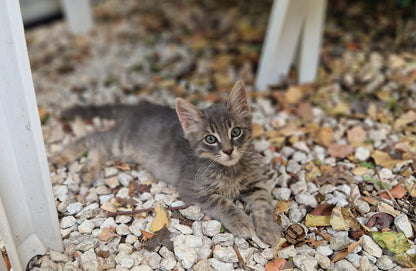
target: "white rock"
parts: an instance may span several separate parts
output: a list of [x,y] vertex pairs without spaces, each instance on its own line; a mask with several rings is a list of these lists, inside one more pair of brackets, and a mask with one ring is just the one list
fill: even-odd
[[198,237],[199,236],[189,235],[185,235],[184,243],[189,246],[194,248],[198,248],[202,246],[203,243],[202,238]]
[[288,173],[294,173],[294,174],[298,173],[301,169],[301,165],[295,161],[293,160],[289,160],[288,165],[287,163],[286,169]]
[[368,203],[365,201],[360,199],[356,201],[355,204],[359,210],[361,212],[365,214],[366,213],[370,212],[370,207]]
[[352,263],[354,266],[354,267],[358,268],[360,265],[360,258],[358,254],[354,253],[351,253],[347,255],[345,259]]
[[226,263],[218,260],[214,258],[209,258],[208,261],[214,269],[214,270],[221,271],[232,271],[234,270],[233,263]]
[[214,247],[213,254],[214,258],[215,258],[220,261],[228,263],[238,262],[238,259],[236,253],[233,249],[232,247],[223,247],[219,245],[217,245]]
[[271,248],[267,248],[263,250],[261,254],[265,259],[269,260],[273,259],[275,252],[275,250]]
[[50,251],[49,256],[50,254],[50,259],[54,262],[61,262],[65,263],[69,261],[70,260],[68,256],[64,254],[54,251]]
[[310,150],[305,142],[301,141],[298,141],[294,143],[293,146],[295,148],[306,153],[309,153],[310,151]]
[[331,249],[330,245],[322,245],[320,246],[316,249],[317,253],[321,254],[325,256],[329,256],[333,254],[333,250]]
[[294,183],[290,186],[290,188],[291,192],[295,195],[297,195],[303,192],[306,192],[308,188],[307,185],[306,181],[298,181]]
[[93,271],[98,270],[98,268],[99,264],[98,264],[96,255],[94,251],[94,249],[91,249],[87,251],[80,256],[80,263],[83,270]]
[[69,215],[73,215],[79,213],[82,209],[82,204],[80,202],[70,203],[66,208],[66,212],[67,211]]
[[331,193],[336,190],[336,187],[330,184],[326,184],[322,186],[319,189],[319,193],[323,195],[325,195]]
[[203,236],[201,222],[197,221],[194,221],[192,224],[193,235],[197,236],[202,238]]
[[127,215],[117,215],[115,219],[116,223],[121,223],[125,224],[130,222],[132,219],[132,217]]
[[148,200],[152,198],[153,197],[151,193],[147,192],[145,192],[141,194],[139,198],[142,202],[143,200],[143,202]]
[[236,237],[234,239],[235,246],[236,244],[239,249],[245,249],[249,248],[249,244],[244,238]]
[[175,245],[174,248],[174,252],[181,262],[182,266],[187,269],[191,268],[197,261],[197,254],[194,249],[187,245],[182,243],[183,244]]
[[382,250],[378,245],[372,238],[367,235],[362,235],[364,236],[361,236],[360,240],[362,240],[361,246],[363,247],[364,251],[365,251],[371,255],[378,258],[381,257],[382,253]]
[[78,226],[78,230],[80,233],[84,233],[87,234],[91,233],[95,226],[94,223],[89,220],[86,220]]
[[150,252],[150,253],[145,256],[147,257],[145,257],[148,264],[154,270],[155,270],[159,269],[161,260],[161,258],[159,254],[155,252]]
[[382,270],[393,270],[393,269],[396,265],[390,257],[386,255],[382,255],[377,261],[376,263],[377,267],[381,269]]
[[130,234],[128,234],[125,239],[125,242],[129,244],[135,244],[133,243],[137,242],[138,238],[134,235]]
[[374,266],[371,262],[368,257],[364,256],[361,256],[360,259],[360,263],[359,270],[362,271],[377,271],[378,269],[378,268]]
[[122,235],[127,235],[131,233],[128,226],[124,224],[119,224],[116,228],[116,230],[117,234]]
[[297,223],[301,222],[306,215],[307,212],[305,208],[298,208],[294,209],[290,209],[289,214],[290,221],[293,223]]
[[131,176],[128,174],[123,172],[118,175],[118,180],[121,185],[125,187],[128,187],[130,183],[131,179],[132,181],[132,176]]
[[273,188],[272,194],[279,200],[289,200],[290,197],[292,192],[291,189],[287,188],[275,188],[274,190]]
[[134,234],[136,236],[141,236],[142,234],[140,230],[145,230],[146,220],[142,218],[138,219],[135,219],[130,226],[129,229],[133,235]]
[[185,225],[180,224],[176,224],[178,225],[175,225],[175,228],[181,232],[183,234],[192,234],[193,232],[191,228]]
[[365,161],[369,159],[370,155],[370,150],[362,146],[355,149],[354,156],[360,161]]
[[200,207],[195,205],[193,206],[191,206],[185,209],[180,210],[180,213],[187,218],[193,220],[200,220],[202,219],[204,215],[202,212]]
[[118,174],[118,169],[114,167],[108,167],[104,168],[104,177],[107,178],[114,176]]
[[212,241],[216,244],[220,244],[224,246],[229,246],[233,244],[233,242],[234,236],[230,233],[220,233],[213,236]]
[[331,263],[331,260],[326,256],[319,253],[317,253],[315,254],[315,258],[317,261],[319,266],[324,269],[328,269]]
[[125,268],[129,268],[133,267],[134,263],[134,259],[129,256],[131,255],[129,255],[124,252],[120,252],[115,258],[116,263],[120,265]]
[[296,267],[303,271],[314,271],[318,263],[316,259],[313,257],[306,254],[302,254],[293,257],[293,261]]
[[77,223],[77,221],[75,217],[71,216],[66,216],[62,218],[60,225],[61,229],[66,229],[70,227],[71,227]]
[[294,246],[292,245],[285,248],[280,249],[277,254],[278,256],[278,258],[283,258],[288,259],[288,258],[296,256],[297,252]]
[[340,231],[342,232],[336,232],[330,239],[330,248],[334,250],[341,250],[348,247],[349,244],[353,242],[352,241],[349,237],[348,239],[348,232],[344,231]]
[[257,252],[253,254],[253,260],[257,263],[263,266],[269,261],[263,257],[260,253]]
[[65,185],[58,185],[53,187],[53,191],[55,198],[62,202],[63,201],[68,198],[68,187]]
[[412,226],[408,219],[408,218],[405,214],[401,214],[394,218],[394,223],[398,230],[399,231],[403,233],[406,237],[406,238],[410,238],[414,235]]
[[100,212],[99,206],[98,203],[93,203],[89,205],[88,205],[80,212],[75,216],[82,219],[87,219],[92,217],[96,217]]
[[107,195],[112,193],[111,188],[110,190],[107,186],[103,185],[101,185],[95,188],[95,192],[99,195]]
[[202,224],[202,230],[203,234],[204,234],[211,237],[219,233],[221,229],[221,224],[219,221],[215,220],[211,220],[207,221],[203,221]]
[[194,265],[193,269],[195,270],[193,271],[214,271],[214,270],[206,259],[205,259],[198,261],[198,263]]
[[344,259],[335,263],[334,270],[345,271],[353,271],[357,270],[350,262]]
[[382,168],[379,172],[379,177],[380,175],[381,180],[386,181],[393,178],[394,176],[391,170],[387,168]]
[[162,259],[160,263],[160,268],[163,270],[173,270],[177,263],[175,259],[173,258],[164,258],[166,259]]
[[153,270],[149,265],[145,264],[137,266],[136,266],[131,269],[133,271],[153,271]]
[[305,192],[298,194],[295,196],[295,200],[300,204],[302,204],[306,206],[309,206],[313,208],[317,206],[318,204],[318,203],[314,196],[306,192]]
[[117,223],[115,221],[113,217],[110,217],[108,218],[104,221],[100,227],[100,229],[109,228],[107,227],[112,227],[116,228],[117,227]]

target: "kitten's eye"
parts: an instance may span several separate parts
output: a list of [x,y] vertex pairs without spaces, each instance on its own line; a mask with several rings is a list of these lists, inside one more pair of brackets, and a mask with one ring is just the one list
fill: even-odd
[[211,135],[207,135],[205,138],[205,141],[209,144],[213,144],[217,142],[217,140],[215,136]]
[[232,129],[231,134],[232,137],[238,137],[241,133],[241,129],[237,127],[236,127]]

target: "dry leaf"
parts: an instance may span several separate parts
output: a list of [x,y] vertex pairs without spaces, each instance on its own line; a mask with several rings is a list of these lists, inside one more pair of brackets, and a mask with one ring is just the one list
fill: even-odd
[[366,225],[367,227],[371,228],[375,226],[380,230],[384,228],[390,228],[391,224],[392,224],[394,219],[392,215],[385,213],[377,213],[379,214],[374,214],[374,215],[370,217]]
[[411,197],[416,197],[416,184],[412,184],[414,185],[407,183],[405,183],[405,187]]
[[314,227],[325,226],[329,226],[331,225],[330,220],[331,220],[331,216],[314,215],[308,214],[307,214],[305,218],[305,225],[308,227]]
[[386,213],[392,215],[394,217],[399,216],[401,212],[396,210],[391,206],[385,203],[379,202],[377,206],[378,211],[382,213]]
[[108,228],[104,228],[98,236],[98,240],[99,239],[106,242],[112,239],[117,236],[119,235],[115,233],[113,228],[107,227]]
[[170,221],[168,214],[166,210],[162,205],[158,204],[155,208],[154,210],[155,214],[155,218],[153,220],[149,229],[150,231],[155,232],[156,232],[163,228],[164,226],[169,227]]
[[[403,184],[399,183],[390,190],[389,191],[393,198],[397,199],[401,199],[406,193],[406,189],[401,185]],[[385,192],[381,194],[380,193],[380,197],[387,199],[391,199],[390,198],[387,192]]]
[[331,144],[328,148],[328,152],[332,157],[339,158],[344,158],[351,154],[354,150],[352,146],[344,144]]
[[336,206],[332,204],[320,204],[315,207],[315,209],[309,214],[319,216],[330,216],[332,213],[333,208]]
[[285,238],[289,243],[294,244],[298,243],[305,240],[306,233],[304,228],[299,224],[292,224],[287,228]]
[[399,130],[406,128],[407,125],[410,124],[416,124],[416,112],[414,111],[408,111],[400,116],[399,118],[395,120],[394,125],[393,124],[394,129]]
[[359,176],[361,176],[365,174],[368,170],[368,168],[364,167],[357,167],[352,170],[351,171],[354,175]]
[[317,139],[317,143],[318,143],[326,147],[328,147],[332,144],[333,140],[333,131],[331,127],[325,126],[326,127],[322,127],[319,131]]
[[265,270],[268,271],[277,271],[281,270],[286,263],[286,260],[283,258],[279,258],[274,260],[270,262],[268,262],[265,266]]
[[301,104],[300,102],[297,108],[297,114],[303,121],[308,122],[312,120],[313,120],[314,116],[311,104],[308,102],[302,102]]
[[124,171],[131,170],[130,166],[125,162],[119,161],[121,162],[116,162],[114,163],[114,167],[120,170]]
[[377,165],[390,169],[391,169],[399,163],[404,161],[405,160],[400,160],[392,159],[388,154],[388,153],[380,151],[381,150],[375,150],[371,155]]
[[330,219],[330,223],[333,229],[341,231],[348,231],[350,227],[349,223],[346,221],[345,220],[342,213],[341,206],[337,206],[333,208],[332,213]]
[[347,131],[347,139],[349,144],[358,143],[359,143],[363,142],[366,137],[366,133],[361,126],[357,126]]
[[343,216],[345,220],[349,225],[352,230],[356,231],[360,229],[360,225],[359,223],[353,215],[350,208],[346,207],[342,208],[341,207],[341,211]]
[[109,212],[115,212],[117,211],[116,207],[112,204],[110,200],[103,202],[102,206],[101,204],[101,209],[102,209]]
[[361,240],[354,243],[350,243],[352,244],[348,245],[347,249],[346,249],[335,254],[331,262],[333,262],[334,263],[343,259],[355,249],[361,242]]
[[170,242],[167,238],[171,233],[168,229],[166,225],[164,225],[159,231],[155,232],[155,234],[150,238],[144,241],[145,243],[143,246],[146,250],[151,251],[152,251],[157,247],[164,241],[168,240]]
[[154,235],[155,234],[142,230],[139,231],[142,233],[143,237],[147,239],[151,239]]
[[282,200],[277,202],[274,211],[274,219],[277,220],[278,215],[281,213],[287,213],[289,209],[289,207],[290,201],[289,201]]
[[264,134],[264,130],[262,126],[259,124],[255,123],[253,126],[252,130],[252,134],[253,138],[256,138],[262,136]]
[[345,170],[346,169],[340,166],[333,168],[335,167],[327,166],[322,166],[321,168],[322,176],[318,177],[318,180],[320,184],[324,184],[329,183],[334,185],[338,184],[351,183],[351,184],[356,182],[355,181],[349,171]]
[[285,98],[287,103],[290,104],[295,104],[299,102],[301,100],[302,96],[302,91],[300,87],[292,86],[285,92]]

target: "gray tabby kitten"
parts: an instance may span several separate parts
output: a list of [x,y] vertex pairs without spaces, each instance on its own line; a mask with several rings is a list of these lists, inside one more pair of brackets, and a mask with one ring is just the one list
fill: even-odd
[[[118,120],[116,126],[109,131],[93,133],[77,140],[65,147],[53,160],[60,165],[67,164],[77,159],[88,149],[88,155],[86,163],[80,174],[82,179],[87,182],[93,181],[104,161],[118,159],[129,162],[139,163],[159,180],[165,181],[176,186],[182,200],[189,204],[199,205],[205,214],[220,221],[234,235],[245,238],[259,237],[271,246],[280,239],[280,231],[273,219],[273,208],[269,193],[264,186],[267,177],[263,176],[262,156],[254,150],[252,142],[252,117],[247,101],[244,83],[239,80],[234,86],[226,103],[212,105],[206,108],[199,109],[182,98],[176,98],[176,112],[172,109],[147,102],[142,102],[134,106],[73,107],[63,113],[64,117],[80,116],[87,118],[97,115]],[[235,200],[241,200],[246,205],[246,211],[251,212],[251,217],[235,204]]]

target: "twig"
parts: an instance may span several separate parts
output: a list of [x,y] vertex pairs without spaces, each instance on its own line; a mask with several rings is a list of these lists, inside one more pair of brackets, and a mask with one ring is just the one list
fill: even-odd
[[[107,216],[112,217],[120,215],[132,215],[145,212],[150,212],[154,211],[154,208],[147,208],[143,209],[128,211],[123,211],[111,212],[107,213]],[[177,207],[167,207],[164,209],[169,210],[179,210],[188,208],[190,206],[179,206]]]
[[241,268],[246,269],[246,266],[244,261],[239,251],[238,247],[234,244],[233,243],[233,248],[236,253],[238,259],[238,263]]

